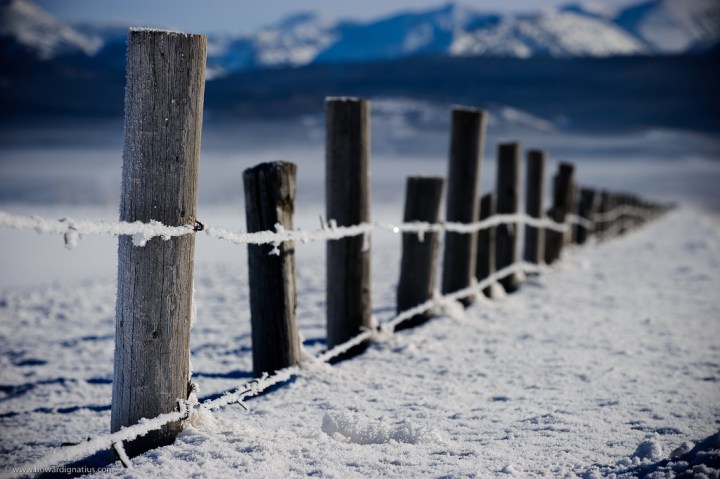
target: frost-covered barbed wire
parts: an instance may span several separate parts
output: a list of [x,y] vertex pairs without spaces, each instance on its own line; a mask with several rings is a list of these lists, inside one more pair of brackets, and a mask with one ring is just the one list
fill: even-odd
[[623,222],[619,222],[614,224],[608,228],[600,232],[598,236],[601,241],[607,238],[611,238],[618,235],[625,228],[627,228],[627,225],[622,223]]
[[132,440],[145,435],[152,431],[157,430],[170,423],[182,420],[187,416],[187,411],[177,411],[169,413],[162,414],[150,419],[141,419],[139,423],[124,428],[114,433],[99,436],[76,445],[58,448],[34,462],[13,469],[19,471],[40,471],[49,469],[57,464],[68,463],[77,459],[90,456],[99,451],[114,448],[114,444]]
[[166,240],[175,237],[195,233],[195,227],[190,225],[174,227],[164,225],[156,220],[148,223],[139,222],[109,222],[101,220],[92,221],[88,220],[79,220],[64,218],[57,220],[33,216],[16,215],[0,211],[0,226],[17,230],[33,230],[40,234],[59,234],[64,236],[66,246],[70,249],[75,248],[82,236],[95,235],[121,236],[126,235],[133,237],[133,241],[136,246],[144,246],[151,238],[160,237]]
[[536,218],[523,213],[516,213],[514,214],[497,214],[481,221],[470,223],[463,223],[449,222],[430,224],[432,223],[412,222],[399,224],[381,223],[375,223],[378,228],[387,230],[397,233],[416,233],[420,234],[430,232],[451,232],[465,234],[473,233],[503,224],[524,224],[530,226],[552,229],[561,232],[566,232],[569,226],[559,223],[547,218]]
[[592,230],[594,227],[594,223],[590,220],[581,216],[573,214],[567,214],[565,220],[567,224],[575,224],[580,226],[588,230]]
[[154,220],[147,223],[139,222],[112,222],[101,220],[77,220],[69,218],[49,219],[34,215],[30,216],[18,215],[0,211],[0,226],[17,230],[33,230],[40,234],[58,234],[64,236],[66,246],[70,249],[76,247],[83,236],[96,235],[119,236],[132,236],[135,246],[145,246],[149,240],[157,237],[167,240],[174,237],[197,233],[203,230],[211,238],[227,241],[237,245],[256,244],[271,244],[277,248],[284,241],[314,242],[334,240],[362,235],[368,235],[377,230],[382,230],[394,233],[417,233],[421,239],[425,233],[448,232],[467,234],[473,233],[502,224],[521,224],[563,232],[567,231],[570,224],[579,224],[587,228],[592,227],[592,223],[612,222],[623,216],[643,218],[648,215],[648,210],[635,206],[621,205],[607,212],[593,214],[592,220],[571,214],[567,215],[565,223],[559,223],[548,218],[535,218],[524,213],[506,214],[497,214],[481,221],[470,223],[445,222],[437,223],[418,222],[392,223],[374,222],[348,226],[337,226],[333,220],[316,231],[294,230],[287,230],[279,224],[275,224],[275,231],[248,232],[233,232],[225,228],[211,225],[205,226],[200,225],[168,226]]
[[167,226],[154,220],[148,223],[138,222],[117,222],[64,219],[57,220],[33,216],[16,215],[0,211],[0,226],[17,230],[32,230],[42,234],[59,234],[64,236],[66,246],[71,249],[76,247],[82,236],[95,235],[121,236],[125,235],[132,236],[134,245],[142,247],[149,241],[157,236],[165,240],[175,237],[196,233],[202,229],[211,238],[227,241],[237,245],[252,244],[256,245],[271,244],[275,247],[273,251],[284,241],[314,242],[334,240],[362,235],[368,235],[377,230],[382,230],[394,233],[416,233],[422,238],[424,234],[444,231],[465,234],[473,233],[502,224],[512,223],[552,229],[562,232],[567,230],[567,225],[558,223],[548,219],[534,218],[523,213],[495,215],[482,221],[467,224],[450,222],[440,223],[410,222],[396,224],[378,222],[366,223],[350,226],[337,226],[332,220],[325,226],[315,231],[287,230],[279,224],[275,224],[275,231],[265,231],[249,233],[233,232],[225,228],[210,225],[199,228],[195,225],[175,226]]
[[648,209],[635,206],[625,205],[621,205],[607,212],[601,213],[595,213],[592,217],[592,221],[596,223],[612,222],[618,219],[622,216],[625,216],[641,218],[648,216]]

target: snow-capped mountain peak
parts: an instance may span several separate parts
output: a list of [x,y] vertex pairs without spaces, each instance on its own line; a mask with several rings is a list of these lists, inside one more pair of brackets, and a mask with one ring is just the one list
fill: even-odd
[[279,30],[280,29],[286,30],[303,29],[308,29],[313,28],[320,29],[333,28],[337,23],[337,21],[331,17],[314,11],[305,11],[292,14],[283,18],[279,21],[264,28],[265,29]]
[[[264,67],[299,66],[315,63],[372,61],[422,55],[483,56],[527,58],[534,56],[572,57],[593,56],[673,54],[700,50],[720,40],[720,4],[715,0],[650,0],[624,8],[612,7],[598,0],[582,0],[561,8],[521,14],[505,14],[479,11],[460,3],[450,2],[431,9],[407,11],[364,22],[341,21],[311,12],[296,13],[248,34],[209,34],[208,65],[214,77],[244,69]],[[72,27],[48,14],[28,0],[0,0],[0,39],[9,50],[31,51],[36,58],[47,59],[68,54],[93,55],[110,42],[116,43],[108,54],[116,55],[125,35],[113,30],[84,26]]]
[[337,21],[325,16],[311,12],[304,12],[287,17],[277,23],[261,29],[253,36],[252,43],[256,53],[258,63],[269,66],[282,65],[298,66],[309,63],[325,48],[337,40]]
[[101,38],[87,36],[79,32],[69,25],[59,20],[28,0],[1,0],[0,5],[0,37],[11,38],[21,46],[35,54],[38,58],[43,59],[51,58],[62,54],[81,53],[88,55],[93,55],[101,48],[102,42]]
[[560,11],[574,13],[590,17],[607,20],[611,20],[617,16],[621,12],[621,8],[616,6],[594,0],[581,0],[580,2],[565,5],[560,8]]
[[517,16],[504,16],[497,24],[466,33],[457,38],[449,50],[451,54],[460,56],[481,55],[506,56],[524,58],[539,54],[558,57],[628,55],[646,53],[646,47],[631,35],[607,21],[567,11],[553,12],[551,11]]
[[428,16],[435,17],[435,23],[449,31],[459,28],[467,28],[480,13],[458,2],[450,2],[438,9],[427,13]]
[[655,51],[663,53],[681,53],[702,45],[717,42],[720,37],[720,3],[715,0],[656,0],[637,5],[629,8],[620,13],[615,19],[617,24],[641,38]]

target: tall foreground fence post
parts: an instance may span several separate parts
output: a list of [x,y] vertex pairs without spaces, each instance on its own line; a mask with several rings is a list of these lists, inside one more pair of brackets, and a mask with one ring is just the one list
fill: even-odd
[[[496,272],[496,227],[492,226],[484,229],[478,232],[477,245],[476,280],[479,282]],[[479,200],[480,206],[480,221],[487,219],[496,214],[496,193],[487,193]],[[493,294],[493,285],[489,285],[483,289],[483,293],[487,298],[492,298]]]
[[[193,225],[196,220],[197,185],[203,104],[206,49],[206,36],[163,31],[131,30],[128,37],[127,82],[125,97],[125,142],[120,213],[120,221],[130,222],[155,220],[170,226]],[[149,418],[176,410],[179,399],[187,399],[189,392],[189,335],[193,302],[193,278],[194,234],[168,239],[153,238],[143,247],[135,246],[130,236],[120,236],[118,252],[118,285],[116,311],[116,337],[111,428],[113,432],[136,423],[142,418]],[[134,456],[155,447],[172,443],[181,429],[180,422],[173,422],[126,445],[127,453]]]
[[[546,153],[541,150],[530,150],[527,154],[526,191],[526,214],[531,217],[539,219],[542,218],[544,211],[544,197],[545,193],[544,182],[546,158]],[[526,225],[525,227],[524,260],[530,263],[537,264],[541,264],[544,260],[545,230],[542,228]]]
[[[439,232],[429,232],[423,234],[419,238],[417,233],[403,233],[402,240],[402,249],[401,270],[397,293],[397,309],[398,313],[424,303],[432,298],[435,284],[439,243]],[[439,223],[440,209],[445,182],[445,178],[435,177],[409,177],[407,181],[404,216],[404,222],[411,222],[415,221],[435,224]],[[400,324],[398,330],[420,324],[430,317],[431,312],[426,312]]]
[[[481,163],[487,117],[487,112],[478,109],[462,107],[455,107],[452,112],[452,125],[449,158],[449,168],[446,213],[446,222],[472,223],[478,220],[478,194]],[[456,232],[446,232],[443,259],[442,292],[446,294],[469,287],[475,275],[477,239],[477,234],[464,234]],[[466,305],[472,304],[474,297],[470,296],[460,300]]]
[[[296,307],[297,297],[295,279],[295,266],[294,243],[290,240],[277,245],[248,245],[248,256],[252,337],[253,372],[255,377],[300,363],[300,343],[296,322]],[[262,163],[244,172],[245,204],[248,233],[273,230],[278,223],[287,230],[292,230],[296,187],[296,164],[284,162]]]
[[[557,174],[554,179],[553,200],[553,205],[548,213],[551,219],[560,224],[564,224],[571,205],[573,192],[574,176],[574,166],[567,163],[561,163]],[[560,258],[566,234],[561,232],[548,229],[546,232],[546,241],[545,260],[548,265]]]
[[[351,226],[370,221],[369,177],[370,133],[370,104],[366,99],[338,98],[326,100],[326,212],[328,220],[336,222],[338,226]],[[362,329],[372,327],[371,312],[371,262],[369,239],[361,235],[327,242],[327,340],[329,349],[344,342],[360,333]]]
[[[517,214],[519,207],[519,169],[520,147],[519,143],[507,143],[498,145],[496,189],[497,199],[497,214]],[[519,243],[518,224],[503,223],[497,226],[496,235],[496,268],[500,270],[515,263],[517,259]],[[521,279],[518,273],[513,273],[499,280],[506,292],[510,293],[518,289]]]

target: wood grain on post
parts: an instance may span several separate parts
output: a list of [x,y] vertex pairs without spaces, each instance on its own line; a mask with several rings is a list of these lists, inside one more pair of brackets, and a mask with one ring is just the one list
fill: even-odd
[[[446,209],[446,222],[471,223],[477,221],[479,214],[477,202],[481,164],[487,117],[486,111],[472,108],[458,107],[453,109],[449,158],[449,167]],[[466,288],[471,285],[475,275],[477,239],[477,234],[464,234],[446,231],[443,260],[442,293],[447,294]],[[474,295],[461,299],[462,304],[469,305],[474,301]]]
[[594,232],[594,222],[593,219],[597,209],[598,197],[595,190],[588,188],[581,188],[580,191],[579,216],[589,222],[593,226],[590,228],[580,225],[578,230],[577,241],[578,244],[584,244]]
[[[296,322],[296,294],[294,242],[286,241],[278,245],[248,245],[248,255],[253,366],[254,377],[300,363],[300,343]],[[296,187],[296,165],[288,162],[274,162],[261,164],[244,172],[243,177],[244,182],[247,229],[249,233],[275,230],[275,225],[279,224],[287,230],[292,230]]]
[[[338,226],[350,226],[370,221],[369,174],[370,134],[370,104],[366,99],[338,98],[326,100],[326,214],[329,221],[334,220]],[[360,333],[365,328],[371,328],[371,260],[369,239],[361,235],[327,242],[327,346],[331,348],[346,341]],[[360,346],[347,355],[351,355],[362,351],[366,347]]]
[[[402,249],[401,270],[397,293],[397,313],[401,312],[423,303],[431,299],[435,285],[439,244],[439,232],[425,233],[420,237],[415,233],[402,233]],[[434,224],[439,222],[442,197],[446,179],[439,177],[409,177],[407,181],[404,216],[404,222],[424,222]],[[421,324],[431,317],[431,312],[426,312],[401,323],[396,329],[403,329]]]
[[[520,149],[519,143],[507,143],[498,145],[496,189],[497,199],[497,214],[516,214],[519,210],[519,175]],[[518,224],[509,224],[505,223],[497,226],[496,231],[496,268],[500,270],[515,263],[518,257],[519,245],[519,239]],[[520,276],[515,272],[501,279],[500,283],[508,294],[517,290],[520,284]]]
[[[128,37],[127,82],[125,97],[125,142],[120,210],[120,220],[148,222],[154,220],[170,226],[195,225],[207,37],[165,31],[131,30]],[[194,234],[168,239],[153,238],[144,247],[134,246],[131,236],[120,236],[118,253],[118,286],[116,312],[116,339],[111,426],[112,432],[136,423],[142,418],[150,418],[177,410],[179,400],[187,399],[189,392],[189,335],[193,302],[193,280]],[[126,444],[127,454],[134,456],[155,447],[171,443],[182,428],[176,421]]]
[[[476,280],[479,282],[488,277],[496,271],[496,227],[493,226],[482,230],[478,232],[477,245]],[[492,216],[496,213],[496,193],[486,193],[480,200],[480,221],[484,220]],[[492,298],[492,286],[488,286],[483,289],[483,293],[487,298]]]
[[[531,217],[541,219],[544,213],[544,199],[545,193],[544,182],[546,158],[546,153],[541,150],[529,150],[527,156],[526,197],[526,214]],[[525,227],[524,261],[535,264],[540,264],[544,262],[545,229],[527,225]]]
[[[561,163],[559,169],[558,173],[554,179],[553,205],[547,214],[551,219],[560,224],[564,224],[569,210],[572,199],[572,189],[574,181],[574,166],[567,163]],[[551,264],[560,257],[566,234],[548,229],[546,232],[546,244],[545,259],[547,264]]]

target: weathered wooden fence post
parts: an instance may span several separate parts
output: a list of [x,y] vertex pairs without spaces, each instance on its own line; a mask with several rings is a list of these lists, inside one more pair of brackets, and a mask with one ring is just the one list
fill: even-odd
[[584,244],[595,231],[593,218],[597,210],[598,196],[595,190],[588,188],[581,188],[580,191],[579,216],[589,222],[591,227],[589,228],[583,225],[579,225],[577,236],[577,244]]
[[[354,98],[331,98],[326,101],[326,214],[329,221],[334,220],[338,226],[351,226],[370,221],[369,174],[370,134],[370,104],[367,100]],[[371,314],[371,266],[370,239],[361,235],[327,242],[327,345],[331,348],[348,340],[360,333],[362,329],[372,327]],[[349,353],[351,355],[364,350],[362,346]]]
[[599,195],[600,195],[598,203],[598,212],[597,212],[600,217],[599,221],[595,220],[595,233],[598,240],[602,240],[606,239],[606,233],[609,224],[603,216],[608,213],[610,207],[609,200],[609,194],[606,190],[602,190]]
[[[627,231],[629,227],[630,218],[624,211],[619,218],[619,222],[618,235],[622,235]],[[617,197],[619,206],[625,208],[629,205],[629,196],[624,193],[620,193]]]
[[[435,285],[439,244],[439,232],[422,233],[419,238],[418,233],[402,233],[402,249],[401,270],[397,293],[397,309],[398,313],[424,303],[432,298]],[[440,177],[409,177],[407,181],[404,216],[404,222],[426,222],[432,224],[438,224],[443,192],[445,185],[445,179]],[[403,329],[421,324],[431,316],[430,311],[416,316],[400,324],[396,329]]]
[[[457,107],[452,110],[452,126],[449,157],[449,167],[446,209],[446,222],[471,223],[477,221],[479,212],[477,202],[481,164],[487,117],[486,111],[472,108]],[[448,294],[471,286],[475,274],[477,239],[475,234],[466,234],[455,232],[446,232],[443,259],[442,293]],[[461,300],[463,304],[468,305],[474,301],[474,296],[469,296]]]
[[[519,171],[520,149],[519,143],[507,143],[498,145],[496,193],[497,197],[497,214],[517,214],[519,209]],[[515,263],[517,259],[519,247],[519,240],[518,223],[504,223],[497,226],[496,233],[496,268],[500,270]],[[517,290],[522,279],[518,273],[513,273],[499,280],[507,293]]]
[[[580,208],[580,187],[575,183],[573,183],[571,191],[571,197],[570,206],[568,212],[576,217],[580,216],[579,212]],[[578,223],[573,223],[568,226],[570,226],[569,230],[565,237],[565,245],[576,244],[580,226]]]
[[611,220],[607,222],[607,226],[605,234],[606,238],[610,238],[618,235],[619,219],[618,211],[617,209],[619,205],[617,193],[608,192],[608,211],[610,214]]
[[635,210],[633,217],[632,227],[634,228],[641,227],[644,223],[645,219],[644,214],[641,216],[637,214],[639,212],[643,210],[641,198],[636,195],[631,195],[631,205]]
[[[265,372],[270,373],[300,362],[300,342],[296,324],[296,298],[294,242],[286,241],[276,245],[248,245],[248,252],[253,370],[255,377],[259,377]],[[247,231],[252,232],[274,230],[277,223],[292,231],[296,186],[296,165],[288,162],[262,163],[244,171],[243,178],[244,182]]]
[[[526,195],[525,199],[526,203],[526,214],[531,217],[539,219],[543,217],[544,211],[544,197],[545,193],[544,182],[544,175],[546,160],[546,153],[541,150],[530,150],[527,154]],[[527,225],[525,227],[524,260],[530,263],[537,264],[544,262],[544,257],[545,229]]]
[[[559,169],[558,173],[554,179],[553,203],[553,207],[549,210],[548,214],[551,219],[560,224],[564,224],[570,207],[572,192],[574,172],[574,166],[567,163],[561,163]],[[547,264],[551,264],[555,261],[560,258],[561,252],[564,242],[565,233],[548,229],[546,232],[546,241],[545,260]]]
[[[478,232],[477,245],[476,278],[478,282],[482,281],[496,271],[496,227],[494,226],[482,230]],[[496,194],[494,192],[485,194],[480,200],[480,221],[487,219],[496,213]],[[490,285],[483,289],[483,294],[489,298],[493,298],[493,287]]]
[[[205,75],[206,36],[164,31],[131,30],[128,37],[127,82],[125,97],[125,142],[120,213],[120,220],[128,222],[155,220],[170,226],[195,225],[197,186]],[[118,283],[116,313],[116,335],[111,428],[115,432],[142,419],[177,410],[179,400],[187,399],[189,392],[189,335],[193,302],[193,278],[194,234],[169,239],[153,238],[143,247],[135,246],[130,236],[120,236],[118,252]],[[178,421],[141,437],[126,445],[128,454],[134,456],[153,448],[173,442],[182,427]]]

